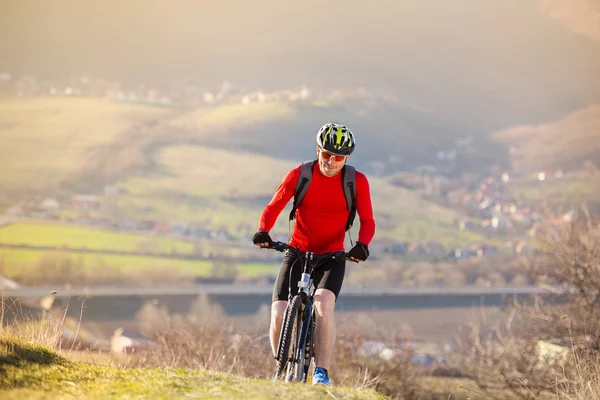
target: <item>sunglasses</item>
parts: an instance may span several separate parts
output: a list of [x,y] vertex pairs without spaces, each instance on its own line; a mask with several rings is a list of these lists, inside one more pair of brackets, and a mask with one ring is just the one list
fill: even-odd
[[328,152],[321,149],[320,151],[320,155],[322,156],[324,160],[328,160],[332,158],[333,158],[334,161],[339,162],[343,161],[347,158],[346,157],[345,155],[338,155],[331,153]]

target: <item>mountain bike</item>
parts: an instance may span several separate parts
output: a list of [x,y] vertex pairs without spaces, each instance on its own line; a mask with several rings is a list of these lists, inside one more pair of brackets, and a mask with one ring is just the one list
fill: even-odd
[[283,319],[276,355],[277,367],[273,381],[277,381],[285,371],[283,378],[286,382],[306,382],[315,367],[314,334],[316,326],[314,303],[314,293],[316,289],[313,280],[313,271],[327,261],[332,259],[343,258],[352,262],[344,251],[317,254],[310,252],[303,252],[282,242],[274,242],[269,248],[282,252],[286,251],[293,252],[303,264],[303,269],[300,281],[298,281],[298,292],[295,296],[291,296],[291,271],[290,275],[288,304]]

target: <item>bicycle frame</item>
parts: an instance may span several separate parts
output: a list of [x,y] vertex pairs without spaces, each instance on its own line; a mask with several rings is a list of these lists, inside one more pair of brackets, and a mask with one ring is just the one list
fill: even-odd
[[[314,357],[314,332],[316,325],[316,320],[314,312],[314,297],[315,289],[313,277],[313,272],[319,261],[329,258],[343,257],[348,260],[347,254],[343,252],[338,252],[323,254],[317,254],[310,252],[302,252],[281,242],[276,242],[272,248],[281,251],[294,251],[299,259],[304,261],[300,280],[298,282],[298,293],[292,297],[291,277],[289,284],[288,305],[286,309],[279,337],[276,360],[280,362],[279,356],[284,345],[283,341],[286,340],[284,353],[287,360],[285,368],[285,380],[306,382],[311,363]],[[297,295],[300,299],[299,309],[295,311],[298,325],[300,331],[296,338],[288,338],[283,334],[286,327],[292,301]],[[274,377],[275,382],[279,376],[279,372]],[[288,350],[292,350],[292,354],[288,354]]]
[[[306,253],[304,259],[304,266],[300,281],[298,283],[298,294],[302,301],[301,315],[302,325],[296,350],[295,358],[296,364],[295,379],[301,382],[306,382],[310,366],[314,351],[313,352],[314,331],[316,323],[314,312],[314,295],[315,289],[312,274],[314,267],[313,261],[314,253]],[[291,294],[289,299],[291,301]]]
[[[301,329],[295,353],[291,355],[291,359],[286,372],[286,381],[293,379],[302,382],[306,382],[308,369],[311,360],[313,347],[312,342],[312,333],[314,333],[315,320],[313,312],[314,306],[314,295],[315,289],[312,274],[314,270],[314,253],[297,254],[303,261],[303,268],[301,278],[298,282],[298,291],[297,295],[301,297],[301,304],[298,316],[301,322]],[[282,323],[278,344],[278,355],[282,345],[284,324]],[[291,279],[288,294],[288,304],[292,300]],[[287,317],[288,309],[285,310],[284,321]],[[311,340],[307,349],[307,341],[310,336]],[[293,371],[294,366],[296,367],[296,371]]]

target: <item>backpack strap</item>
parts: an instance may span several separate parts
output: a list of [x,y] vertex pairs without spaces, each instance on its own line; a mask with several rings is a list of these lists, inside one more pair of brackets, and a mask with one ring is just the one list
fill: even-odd
[[[346,231],[351,229],[356,216],[357,211],[355,203],[356,194],[355,185],[356,176],[354,167],[350,165],[345,165],[342,170],[342,179],[344,194],[349,215],[346,226]],[[295,188],[293,205],[289,215],[289,220],[291,221],[295,219],[297,209],[307,191],[312,178],[313,170],[317,160],[309,160],[311,161],[306,161],[301,165],[300,174]]]
[[300,204],[307,190],[312,178],[312,174],[314,166],[317,160],[310,160],[305,162],[301,165],[300,174],[295,188],[293,206],[289,216],[290,221],[294,220],[296,213],[297,208]]
[[344,193],[346,201],[347,208],[350,214],[347,221],[346,228],[347,231],[351,229],[357,212],[355,202],[356,195],[355,186],[355,168],[350,165],[345,165],[342,170],[343,178],[342,177]]

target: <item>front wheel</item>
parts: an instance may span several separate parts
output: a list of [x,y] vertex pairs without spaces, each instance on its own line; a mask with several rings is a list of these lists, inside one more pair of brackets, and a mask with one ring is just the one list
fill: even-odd
[[[275,377],[275,381],[287,367],[290,360],[290,349],[294,340],[297,335],[295,332],[299,332],[298,316],[300,316],[301,298],[298,296],[294,296],[288,305],[284,318],[280,335],[278,350],[276,360],[277,358],[277,368]],[[294,352],[291,352],[292,356],[294,356]]]
[[314,311],[310,303],[307,303],[303,311],[302,322],[302,328],[298,340],[296,355],[297,363],[295,373],[295,380],[301,382],[306,382],[310,371],[314,363],[314,337],[315,319]]

